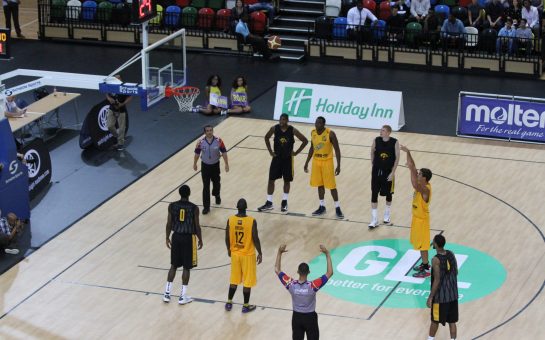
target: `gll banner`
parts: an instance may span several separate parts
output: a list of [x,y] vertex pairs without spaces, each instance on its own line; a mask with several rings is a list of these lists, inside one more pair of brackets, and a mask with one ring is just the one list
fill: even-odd
[[39,138],[33,140],[28,144],[23,147],[23,152],[26,165],[28,169],[29,189],[29,195],[31,200],[49,184],[52,176],[52,166],[49,152],[43,140]]
[[523,142],[545,143],[545,99],[528,98],[520,97],[511,97],[488,94],[480,94],[461,92],[459,98],[459,105],[457,135],[462,136],[491,138]]
[[[80,138],[79,140],[80,148],[85,149],[94,146],[100,150],[106,150],[113,146],[117,142],[115,138],[108,129],[107,122],[107,116],[110,105],[108,101],[104,100],[92,108],[87,115],[82,125],[80,132]],[[129,117],[127,113],[126,122],[126,133],[129,128]]]

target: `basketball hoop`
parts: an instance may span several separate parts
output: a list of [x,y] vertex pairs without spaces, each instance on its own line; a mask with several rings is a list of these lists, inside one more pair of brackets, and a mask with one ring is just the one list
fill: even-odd
[[180,112],[189,112],[193,107],[194,101],[200,93],[200,91],[198,88],[189,86],[185,86],[181,87],[173,87],[175,88],[167,87],[165,89],[165,97],[174,97],[178,104]]

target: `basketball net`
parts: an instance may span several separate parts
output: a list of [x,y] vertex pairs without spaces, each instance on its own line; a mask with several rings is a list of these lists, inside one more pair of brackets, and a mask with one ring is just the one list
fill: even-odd
[[189,112],[193,108],[193,104],[195,100],[200,93],[200,91],[197,87],[186,86],[182,87],[165,87],[165,96],[170,97],[174,97],[178,104],[180,112]]

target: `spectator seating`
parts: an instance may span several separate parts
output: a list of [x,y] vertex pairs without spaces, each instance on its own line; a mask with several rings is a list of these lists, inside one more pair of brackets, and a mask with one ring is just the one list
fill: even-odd
[[382,20],[387,20],[391,15],[391,9],[390,2],[388,1],[382,1],[379,6],[379,9],[378,18]]
[[216,28],[219,30],[228,31],[230,27],[230,22],[231,10],[229,9],[221,9],[217,11],[216,16]]
[[191,7],[193,7],[197,9],[198,10],[202,8],[206,7],[206,0],[191,0]]
[[373,0],[363,0],[363,7],[367,9],[373,13],[377,12],[376,11],[376,2]]
[[405,40],[406,44],[411,47],[417,47],[419,42],[419,38],[421,35],[422,30],[422,26],[420,23],[416,22],[411,22],[406,25]]
[[97,17],[99,22],[106,23],[110,23],[112,18],[112,15],[113,5],[111,2],[107,1],[103,1],[98,4]]
[[183,8],[189,6],[191,2],[191,0],[176,0],[175,2],[177,6],[180,6],[178,7]]
[[156,17],[152,18],[149,22],[150,25],[160,26],[162,24],[162,20],[164,15],[163,11],[163,7],[161,5],[157,4],[156,7],[158,14]]
[[332,19],[326,16],[320,16],[322,17],[318,17],[315,21],[315,35],[317,38],[324,39],[331,39],[332,35]]
[[189,6],[182,9],[182,26],[185,27],[192,27],[196,26],[198,16],[198,12],[196,8],[191,6]]
[[182,11],[182,9],[176,5],[171,5],[166,8],[164,16],[164,23],[165,27],[171,28],[175,28],[179,27],[180,19],[180,15]]
[[[112,13],[112,22],[124,26],[130,25],[131,21],[131,6],[125,3],[119,3],[114,6]],[[159,18],[159,22],[161,20],[163,13],[163,8],[159,5],[157,5],[158,16],[155,18]]]
[[347,27],[347,18],[345,17],[338,17],[334,19],[333,26],[332,35],[334,39],[347,39],[348,35],[346,25]]
[[79,20],[79,18],[81,13],[81,9],[82,3],[78,0],[71,0],[67,2],[66,13],[66,18],[70,20],[75,21]]
[[254,34],[260,35],[264,33],[266,28],[267,18],[267,17],[263,12],[259,11],[255,11],[250,14],[250,31]]
[[378,20],[376,25],[372,27],[373,35],[373,39],[377,42],[384,40],[386,33],[386,22],[383,20]]
[[466,40],[466,46],[470,48],[474,48],[478,45],[479,32],[477,28],[470,26],[469,27],[465,27],[465,31],[467,35]]
[[342,4],[341,0],[326,0],[325,9],[325,15],[329,17],[335,17],[339,16],[341,9]]
[[51,20],[55,22],[61,22],[65,19],[66,7],[66,1],[64,0],[52,0],[51,9]]
[[448,16],[450,12],[450,8],[448,6],[444,5],[437,5],[434,7],[436,15],[442,15],[444,20],[445,19],[448,17]]
[[456,6],[451,9],[452,14],[455,16],[455,17],[465,23],[468,18],[468,13],[467,8],[459,6]]
[[208,8],[210,8],[214,10],[215,12],[223,8],[225,8],[225,1],[223,0],[208,0]]
[[497,32],[495,29],[489,28],[482,31],[480,41],[482,49],[483,49],[489,53],[493,53],[495,52],[496,44]]
[[87,0],[89,1],[85,1],[82,5],[82,19],[85,21],[94,21],[96,17],[97,8],[97,4],[95,1]]
[[206,30],[210,30],[212,28],[214,21],[215,13],[213,9],[209,8],[201,8],[198,12],[198,21],[197,26],[202,29]]

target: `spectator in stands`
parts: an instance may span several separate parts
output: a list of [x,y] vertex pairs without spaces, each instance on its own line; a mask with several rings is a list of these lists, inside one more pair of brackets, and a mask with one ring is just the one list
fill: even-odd
[[503,17],[505,13],[505,9],[499,0],[491,0],[487,5],[486,9],[487,17],[487,22],[485,26],[487,28],[500,29],[503,25]]
[[[478,29],[482,28],[486,21],[486,13],[484,9],[479,6],[478,0],[472,0],[472,3],[467,7],[468,11],[468,19],[469,25]],[[518,0],[513,0],[516,1]]]
[[209,77],[206,84],[205,91],[205,106],[198,105],[192,109],[192,112],[199,112],[208,115],[221,114],[222,112],[221,108],[210,104],[210,95],[215,94],[221,97],[221,79],[219,75],[214,74]]
[[[108,129],[113,136],[117,139],[117,144],[113,146],[119,151],[124,151],[124,146],[126,130],[126,121],[128,112],[127,109],[127,105],[132,99],[132,97],[128,95],[115,93],[109,93],[105,95],[110,105],[110,107],[107,113],[107,123]],[[121,81],[121,75],[115,75],[115,78]]]
[[416,21],[422,23],[423,23],[426,18],[428,15],[430,7],[430,0],[412,0],[411,3],[410,9],[410,13],[411,15],[409,20],[412,21]]
[[521,6],[519,0],[512,0],[512,2],[506,12],[507,16],[513,19],[513,25],[516,26],[519,24],[521,17],[522,19],[521,12]]
[[544,6],[543,0],[531,0],[531,5],[537,8],[540,15],[542,14]]
[[406,6],[410,7],[410,0],[397,0],[395,1],[391,1],[390,4],[391,7],[396,6],[400,7],[401,4],[405,4]]
[[369,41],[371,34],[370,30],[365,30],[364,26],[367,19],[370,19],[375,26],[378,22],[377,17],[371,12],[367,9],[363,7],[363,0],[358,0],[356,6],[350,9],[347,14],[347,25],[348,35],[350,39],[358,41],[358,42]]
[[527,25],[527,19],[522,18],[519,25],[518,29],[516,31],[516,38],[515,43],[514,50],[518,50],[521,46],[524,47],[527,57],[531,54],[532,49],[533,35],[532,31]]
[[241,76],[237,76],[233,82],[231,90],[231,108],[226,112],[230,114],[235,114],[248,113],[251,111],[251,107],[249,105],[249,101],[247,89],[247,85],[245,77]]
[[439,19],[433,8],[429,8],[428,15],[425,19],[423,29],[425,36],[429,39],[431,47],[435,49],[440,39],[440,31],[441,27]]
[[275,10],[274,5],[272,0],[259,0],[258,2],[254,4],[249,6],[249,12],[251,13],[255,11],[266,10],[269,22],[269,24],[273,24],[275,17]]
[[536,7],[532,6],[530,0],[524,0],[523,3],[523,7],[521,11],[521,14],[522,18],[526,19],[528,27],[533,31],[535,37],[539,37],[540,24],[539,15],[538,11]]
[[386,20],[390,39],[395,40],[393,41],[399,42],[403,41],[403,36],[405,25],[405,18],[399,14],[399,10],[398,5],[394,5],[391,9],[391,16]]
[[410,1],[408,0],[398,0],[400,1],[392,2],[396,5],[391,5],[393,8],[393,6],[397,6],[398,8],[398,14],[406,20],[409,18],[410,12]]
[[505,46],[507,46],[507,50],[509,55],[513,55],[513,43],[516,36],[516,32],[513,26],[513,21],[511,18],[507,18],[505,26],[499,31],[497,40],[496,41],[496,52],[498,55],[503,53]]
[[231,16],[230,20],[231,28],[232,33],[235,34],[236,28],[236,26],[240,20],[243,15],[248,15],[249,11],[248,6],[243,3],[243,0],[236,0],[235,5],[232,9],[231,12]]
[[5,116],[9,118],[20,118],[25,116],[26,110],[27,109],[22,109],[18,107],[15,100],[15,96],[8,96],[7,98],[6,96],[5,109]]
[[24,39],[26,37],[22,34],[19,22],[19,8],[20,0],[3,0],[3,7],[6,24],[6,28],[11,29],[11,21],[12,17],[15,28],[16,33],[18,38]]
[[255,52],[257,52],[261,54],[265,60],[271,61],[275,61],[278,59],[278,55],[273,57],[268,47],[266,40],[262,37],[252,34],[249,30],[247,23],[248,19],[248,15],[243,15],[241,19],[238,23],[236,27],[236,33],[240,35],[244,43],[247,43],[251,45]]
[[22,221],[18,219],[14,213],[8,213],[6,218],[0,217],[0,248],[3,253],[14,254],[14,255],[19,253],[18,249],[14,247],[14,243],[17,235],[22,231],[23,225]]
[[461,20],[457,19],[452,13],[449,13],[448,18],[443,23],[441,30],[441,36],[443,43],[444,48],[446,49],[450,46],[457,46],[458,50],[462,50],[465,45],[465,29],[464,25]]

